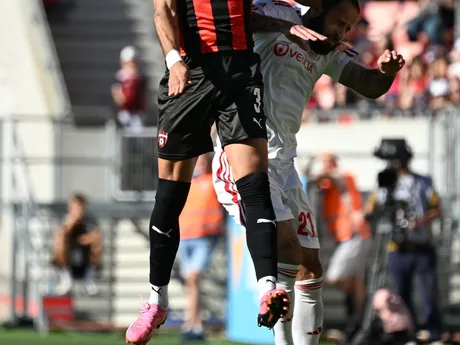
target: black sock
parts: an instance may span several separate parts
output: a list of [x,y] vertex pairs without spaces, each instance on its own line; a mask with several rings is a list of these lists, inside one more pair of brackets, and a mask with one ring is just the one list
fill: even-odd
[[149,228],[150,238],[150,284],[158,286],[163,286],[169,284],[172,269],[180,241],[179,222],[179,217],[185,204],[190,188],[190,183],[159,179],[156,195],[156,200],[154,208],[152,212]]
[[268,176],[266,173],[253,173],[236,181],[236,185],[245,209],[247,245],[253,261],[255,268],[257,279],[269,276],[277,277],[277,238],[276,219],[271,200]]

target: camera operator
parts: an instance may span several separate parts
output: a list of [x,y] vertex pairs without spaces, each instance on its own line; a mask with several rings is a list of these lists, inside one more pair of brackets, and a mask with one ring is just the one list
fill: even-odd
[[375,152],[375,156],[388,161],[389,165],[387,169],[379,174],[379,188],[370,198],[367,211],[368,215],[374,212],[377,208],[388,204],[388,200],[393,200],[394,204],[403,202],[407,207],[405,214],[410,215],[402,228],[404,234],[403,239],[394,237],[388,244],[388,270],[394,290],[401,296],[415,318],[412,299],[414,275],[418,277],[423,299],[426,327],[430,333],[430,341],[438,341],[441,337],[441,320],[438,308],[437,297],[438,290],[437,283],[437,271],[436,267],[437,257],[431,234],[431,223],[441,215],[438,193],[434,189],[431,177],[419,175],[410,169],[410,161],[412,157],[412,150],[403,139],[383,139],[380,148]]

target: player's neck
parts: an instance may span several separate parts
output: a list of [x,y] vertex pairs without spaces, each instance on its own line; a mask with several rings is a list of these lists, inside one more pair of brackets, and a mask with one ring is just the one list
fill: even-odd
[[398,172],[399,175],[402,176],[406,176],[411,174],[410,170],[406,168],[402,168],[404,169],[400,169]]

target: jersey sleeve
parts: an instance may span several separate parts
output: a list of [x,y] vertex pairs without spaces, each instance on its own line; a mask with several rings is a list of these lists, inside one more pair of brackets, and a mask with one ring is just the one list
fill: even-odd
[[[300,22],[300,10],[296,9],[284,1],[270,0],[254,0],[252,7],[254,12],[269,17],[285,20],[296,23],[296,24]],[[279,32],[255,32],[253,36],[255,45],[254,50],[264,59],[268,59],[273,50],[273,45],[283,34]]]
[[290,4],[284,1],[274,0],[255,0],[252,5],[253,12],[263,15],[279,19],[285,20],[291,22],[295,24],[301,24],[301,8],[291,6]]
[[358,63],[359,53],[354,50],[347,45],[342,43],[332,52],[331,51],[330,56],[325,72],[325,74],[332,78],[334,81],[338,82],[342,73],[342,72],[345,67],[350,61],[354,61]]

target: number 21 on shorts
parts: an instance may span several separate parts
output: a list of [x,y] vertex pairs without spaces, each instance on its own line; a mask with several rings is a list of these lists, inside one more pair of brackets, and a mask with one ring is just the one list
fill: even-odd
[[[297,232],[298,235],[306,236],[310,236],[314,238],[317,237],[314,224],[313,221],[311,212],[306,211],[308,212],[301,212],[298,219],[300,223]],[[311,230],[311,234],[309,231],[307,230]],[[307,227],[308,224],[308,229]]]

